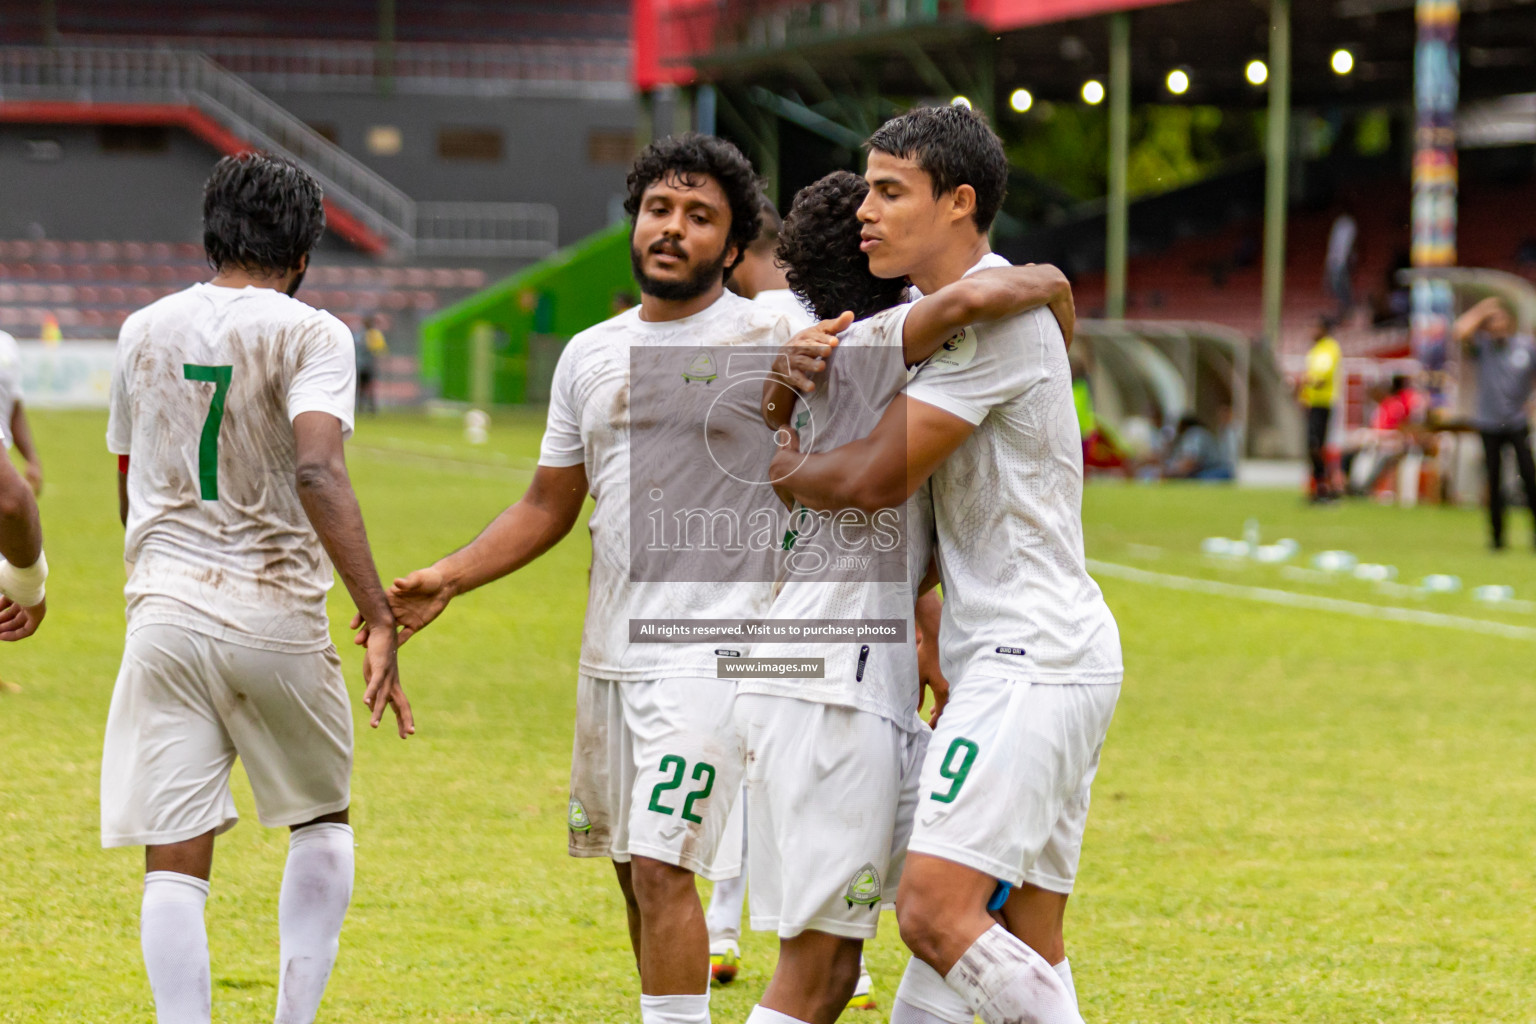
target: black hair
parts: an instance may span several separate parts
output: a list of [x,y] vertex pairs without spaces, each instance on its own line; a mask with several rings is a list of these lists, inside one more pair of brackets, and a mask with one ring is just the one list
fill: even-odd
[[1008,161],[1001,141],[980,113],[961,105],[916,108],[883,124],[868,140],[865,148],[899,158],[912,159],[932,180],[934,198],[956,190],[962,183],[971,185],[977,197],[974,218],[979,232],[988,232],[1006,196]]
[[638,215],[644,191],[655,184],[675,176],[691,186],[698,186],[702,177],[712,177],[726,194],[731,218],[726,248],[735,245],[738,250],[736,259],[726,266],[724,276],[727,280],[759,233],[761,222],[762,183],[748,160],[734,144],[715,136],[688,132],[657,140],[646,147],[635,160],[626,179],[628,194],[623,208],[632,219]]
[[1400,393],[1406,390],[1410,387],[1410,382],[1408,377],[1403,374],[1394,374],[1391,380],[1390,389],[1390,393],[1395,394]]
[[776,249],[782,228],[783,222],[775,205],[766,195],[761,195],[759,209],[761,220],[761,227],[751,247],[756,252],[770,254]]
[[257,152],[247,152],[219,160],[204,186],[203,213],[203,240],[208,262],[217,270],[236,268],[248,271],[281,274],[297,269],[322,236],[326,224],[321,186],[307,172],[286,159]]
[[840,169],[799,190],[782,225],[776,259],[785,269],[790,289],[809,304],[819,319],[831,319],[851,310],[859,320],[901,302],[905,285],[904,278],[884,279],[873,276],[860,246],[861,223],[855,215],[869,189],[863,177]]

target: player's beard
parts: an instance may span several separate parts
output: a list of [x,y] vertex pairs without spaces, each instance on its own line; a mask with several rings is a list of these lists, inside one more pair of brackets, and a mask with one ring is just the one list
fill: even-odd
[[642,293],[666,301],[686,301],[696,298],[721,281],[729,246],[724,247],[715,260],[699,265],[693,274],[681,280],[664,280],[653,278],[644,272],[642,255],[632,240],[631,249],[632,271]]
[[298,271],[292,281],[285,290],[287,296],[291,298],[295,296],[301,285],[307,271],[307,265]]

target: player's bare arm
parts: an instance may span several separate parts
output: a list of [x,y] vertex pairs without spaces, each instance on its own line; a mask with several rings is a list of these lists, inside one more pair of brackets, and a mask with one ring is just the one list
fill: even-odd
[[549,550],[569,533],[578,519],[589,488],[584,465],[569,467],[538,466],[525,496],[494,519],[471,544],[431,565],[394,581],[388,595],[402,644],[441,614],[452,598],[514,572]]
[[902,395],[893,400],[872,432],[864,438],[821,454],[801,454],[793,431],[786,431],[788,444],[778,450],[770,464],[770,477],[777,487],[788,490],[806,507],[817,510],[855,508],[870,512],[901,505],[975,429],[975,425],[952,414]]
[[10,421],[8,426],[16,449],[22,456],[25,461],[24,476],[34,494],[40,496],[43,483],[43,473],[40,459],[22,401],[18,398],[14,405]]
[[8,459],[0,459],[0,532],[0,554],[6,561],[0,565],[0,635],[0,641],[21,640],[35,633],[46,614],[44,587],[46,564],[42,557],[42,532],[33,490],[18,473]]
[[942,288],[916,302],[903,323],[903,351],[906,364],[912,366],[931,357],[948,338],[968,325],[999,321],[1042,306],[1048,306],[1060,325],[1066,344],[1070,347],[1075,327],[1075,308],[1070,285],[1065,275],[1053,265],[1032,265],[986,269],[972,274]]
[[398,677],[393,615],[376,570],[359,506],[349,480],[344,456],[342,422],[334,416],[324,412],[304,412],[293,419],[297,459],[295,474],[297,491],[304,510],[363,619],[371,625],[366,643],[364,700],[372,714],[370,726],[378,727],[387,704],[393,709],[401,739],[415,732],[411,709]]

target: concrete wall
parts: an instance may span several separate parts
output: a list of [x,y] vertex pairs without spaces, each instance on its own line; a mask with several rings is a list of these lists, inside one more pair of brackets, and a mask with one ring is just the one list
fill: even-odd
[[[589,133],[633,133],[639,109],[635,101],[580,98],[379,96],[272,93],[274,99],[306,122],[335,128],[338,144],[417,200],[543,202],[554,204],[559,210],[561,243],[569,244],[607,225],[613,196],[622,196],[628,162],[595,163],[588,158]],[[447,160],[437,154],[438,131],[443,127],[499,130],[503,136],[502,159],[494,162]],[[401,151],[393,156],[369,153],[366,137],[373,126],[392,126],[400,131]]]
[[[607,225],[624,183],[628,161],[595,163],[588,156],[589,134],[633,132],[638,106],[630,99],[405,96],[393,97],[291,93],[272,96],[301,119],[335,129],[338,143],[415,199],[441,201],[508,201],[553,203],[559,211],[561,243],[568,244]],[[69,240],[200,241],[200,188],[218,154],[195,138],[173,129],[166,150],[147,153],[105,152],[94,127],[0,124],[0,238],[46,237]],[[443,127],[493,129],[502,133],[502,157],[495,161],[446,160],[438,155],[438,132]],[[368,152],[367,135],[373,126],[394,126],[403,142],[397,155],[382,156]],[[59,145],[57,160],[29,159],[28,140],[55,140]]]
[[[201,242],[201,187],[219,154],[195,138],[177,130],[170,131],[167,149],[161,152],[111,152],[102,150],[95,127],[0,124],[0,239],[43,237],[64,240],[116,240]],[[29,159],[30,140],[52,140],[58,144],[57,160]]]

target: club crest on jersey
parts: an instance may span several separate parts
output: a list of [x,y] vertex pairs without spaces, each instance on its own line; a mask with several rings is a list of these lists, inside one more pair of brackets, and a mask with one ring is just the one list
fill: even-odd
[[973,360],[976,352],[977,338],[973,327],[967,327],[957,332],[944,342],[939,350],[930,358],[929,363],[934,365],[952,369],[962,368]]
[[719,376],[711,355],[707,350],[696,355],[682,373],[685,383],[696,382],[712,383]]
[[569,803],[567,824],[569,829],[576,832],[586,832],[591,830],[592,825],[583,805],[578,799],[572,798]]
[[873,906],[880,901],[882,890],[881,880],[878,872],[872,863],[866,863],[852,878],[845,893],[845,900],[849,908],[855,905]]

